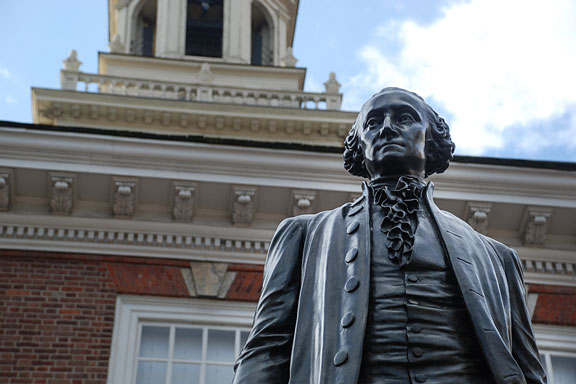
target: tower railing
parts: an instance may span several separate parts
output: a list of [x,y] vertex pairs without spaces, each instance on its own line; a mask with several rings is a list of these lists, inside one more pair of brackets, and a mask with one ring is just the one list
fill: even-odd
[[175,100],[220,103],[305,109],[341,110],[342,94],[334,91],[321,93],[297,91],[256,89],[235,87],[230,87],[201,83],[193,84],[122,77],[87,73],[70,70],[61,70],[61,89],[85,92]]

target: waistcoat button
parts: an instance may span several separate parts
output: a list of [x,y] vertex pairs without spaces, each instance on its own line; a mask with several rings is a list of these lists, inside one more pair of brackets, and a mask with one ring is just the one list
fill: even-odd
[[341,326],[344,328],[351,326],[355,319],[355,317],[353,313],[352,312],[348,312],[342,317],[341,322]]
[[347,361],[348,357],[348,353],[345,351],[340,351],[336,353],[334,357],[333,362],[335,366],[339,366],[343,364]]
[[349,250],[346,255],[345,258],[346,263],[349,263],[355,260],[358,254],[358,250],[357,248],[353,248]]
[[356,289],[357,289],[359,285],[359,281],[357,277],[353,276],[347,280],[347,281],[345,285],[345,290],[348,292],[352,292]]
[[413,355],[417,357],[421,357],[423,354],[423,352],[421,348],[417,347],[413,349]]
[[415,275],[410,274],[409,276],[408,274],[408,280],[411,282],[416,282],[418,281],[418,277]]
[[414,325],[412,325],[411,329],[413,333],[420,333],[421,331],[422,330],[420,325],[416,324]]
[[417,374],[415,377],[415,378],[418,383],[422,383],[426,382],[427,378],[422,374]]
[[348,226],[346,230],[348,234],[352,234],[353,233],[357,230],[359,226],[359,222],[357,221],[355,221]]

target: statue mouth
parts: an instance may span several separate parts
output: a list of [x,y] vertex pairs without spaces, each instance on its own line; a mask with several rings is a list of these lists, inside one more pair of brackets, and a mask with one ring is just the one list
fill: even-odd
[[376,148],[379,150],[385,150],[383,151],[398,149],[404,148],[404,145],[400,143],[396,142],[386,142],[388,143],[384,143]]

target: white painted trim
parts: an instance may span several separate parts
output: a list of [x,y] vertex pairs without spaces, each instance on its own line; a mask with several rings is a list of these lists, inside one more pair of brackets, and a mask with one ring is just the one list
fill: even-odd
[[559,352],[576,353],[576,328],[572,327],[568,327],[534,324],[533,326],[538,348],[541,350]]
[[[2,142],[0,149],[0,163],[5,167],[38,169],[54,171],[81,172],[140,177],[217,182],[293,188],[338,191],[347,192],[358,192],[360,179],[347,174],[342,165],[341,155],[337,154],[169,141],[129,138],[75,133],[38,131],[15,128],[0,127]],[[437,186],[435,194],[437,199],[451,199],[461,201],[483,201],[556,207],[576,208],[576,179],[573,172],[474,164],[453,163],[447,173],[433,177]]]
[[209,325],[218,325],[249,328],[251,326],[256,305],[252,304],[194,299],[180,299],[157,297],[136,296],[124,295],[117,298],[115,314],[115,319],[108,372],[107,384],[123,384],[132,383],[134,379],[134,373],[131,368],[135,366],[139,325],[143,321],[155,321]]
[[63,252],[61,251],[105,255],[115,255],[183,259],[187,260],[263,264],[274,231],[248,228],[224,227],[217,227],[180,223],[166,223],[105,219],[91,219],[71,217],[23,215],[0,213],[0,248],[6,249]]

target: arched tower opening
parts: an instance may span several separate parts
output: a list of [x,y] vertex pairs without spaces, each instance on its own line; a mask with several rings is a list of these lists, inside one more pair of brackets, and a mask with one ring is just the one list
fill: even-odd
[[185,53],[187,55],[210,57],[222,57],[223,19],[223,0],[187,0],[186,36]]
[[251,11],[252,18],[251,21],[251,63],[254,65],[274,65],[274,56],[273,25],[266,9],[257,1],[253,1]]
[[140,10],[136,14],[133,34],[134,38],[132,39],[130,49],[131,53],[144,56],[154,56],[155,42],[156,28],[157,0],[146,0],[142,2]]

